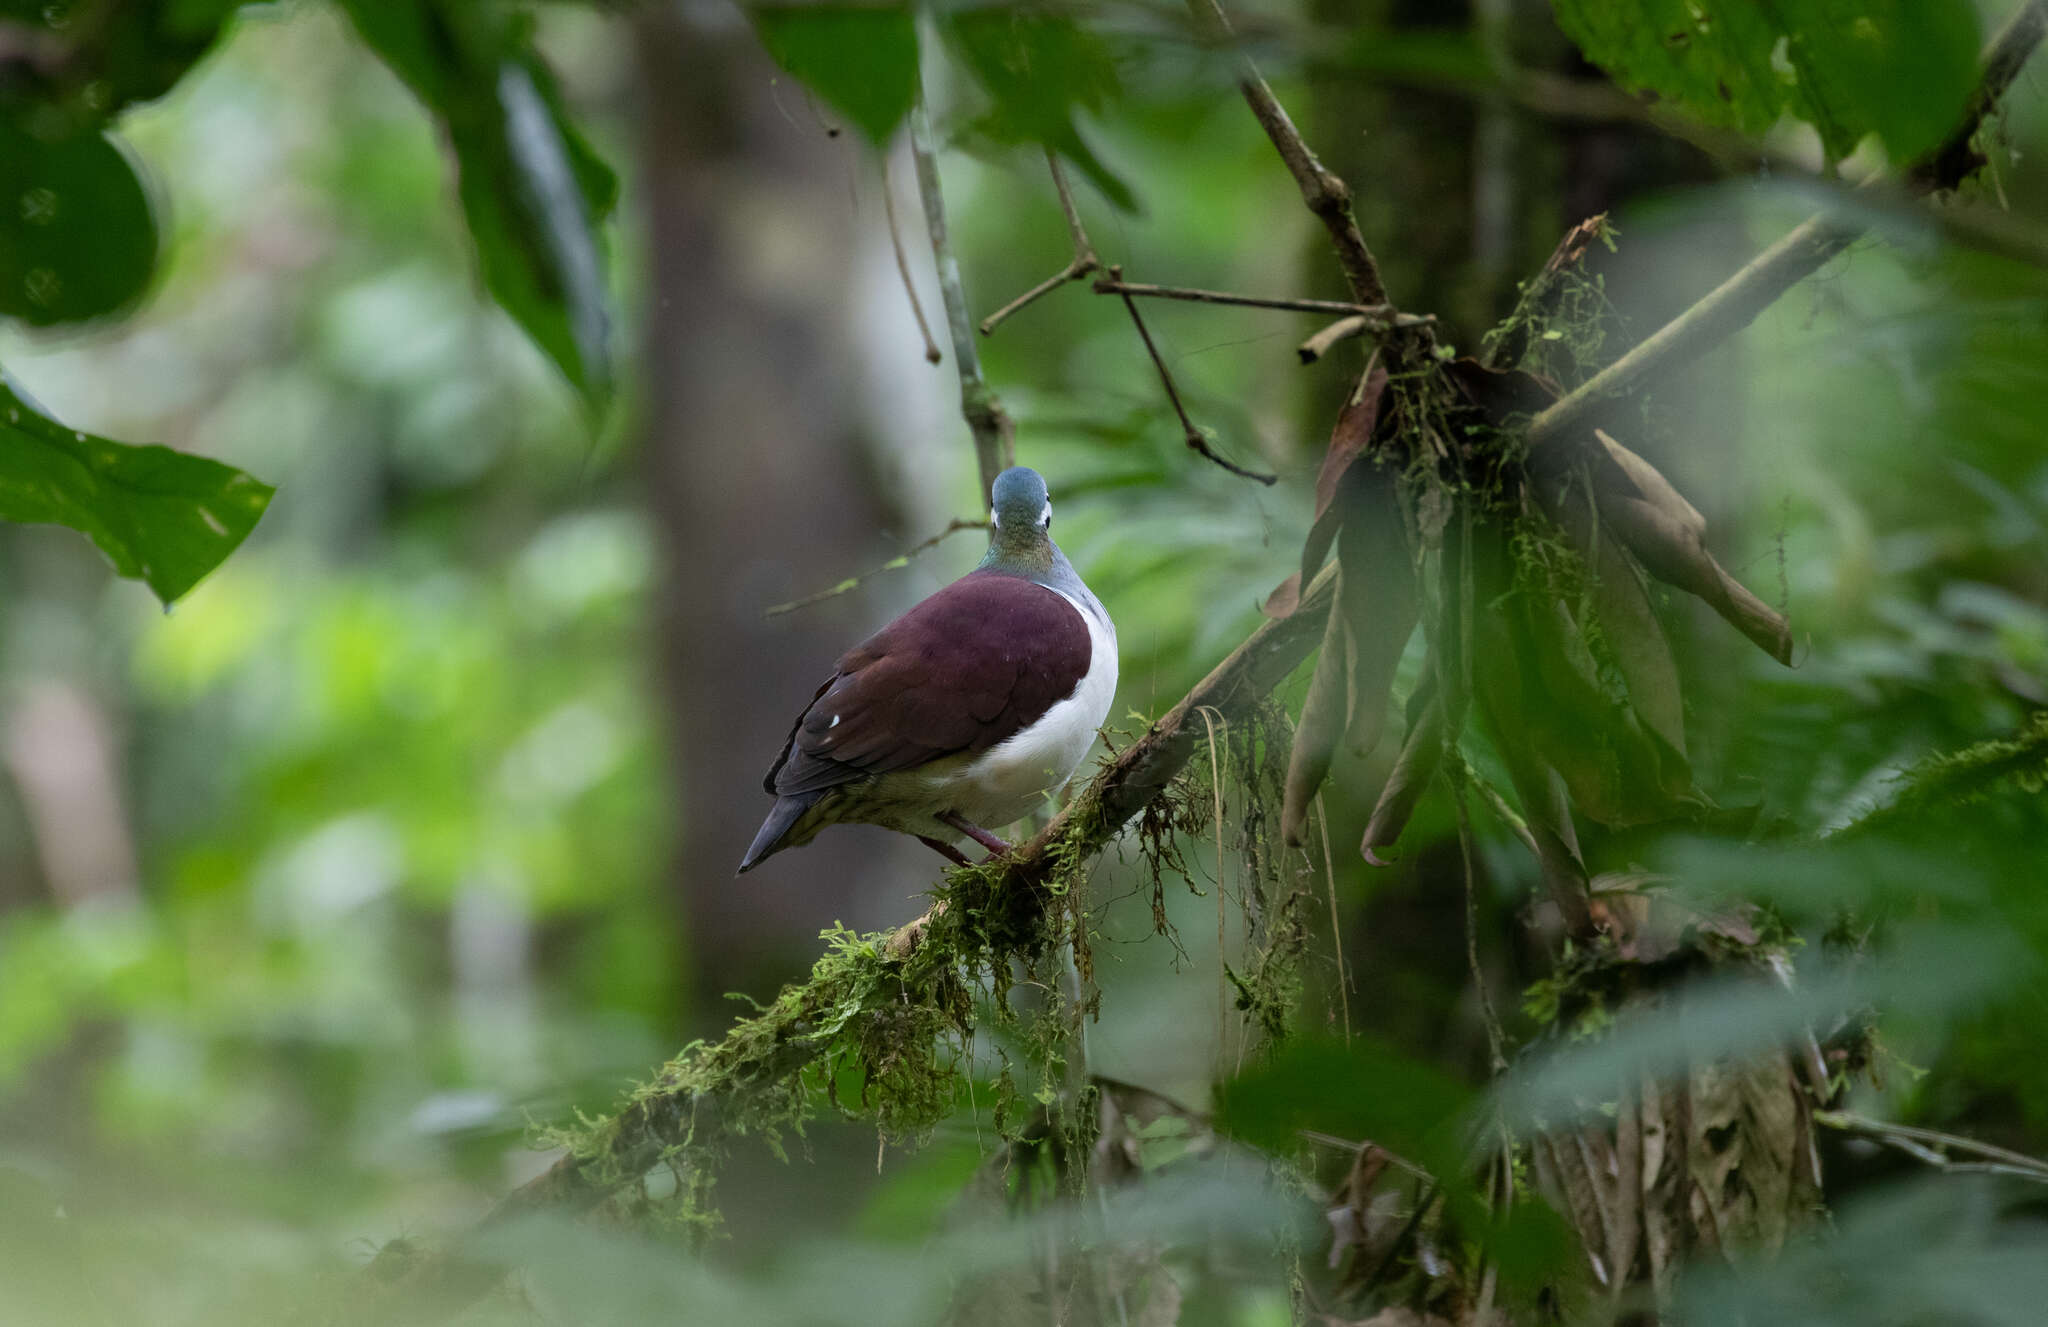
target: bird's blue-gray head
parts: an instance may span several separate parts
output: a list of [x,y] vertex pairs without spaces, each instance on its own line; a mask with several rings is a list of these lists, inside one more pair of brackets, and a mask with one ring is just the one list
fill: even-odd
[[1013,467],[999,474],[991,489],[991,546],[984,565],[1013,570],[1042,569],[1051,565],[1053,548],[1049,533],[1051,509],[1046,481],[1035,471],[1025,467]]
[[1034,470],[1022,466],[1009,468],[997,476],[991,491],[991,508],[997,530],[1047,529],[1050,523],[1051,511],[1048,488],[1043,478]]

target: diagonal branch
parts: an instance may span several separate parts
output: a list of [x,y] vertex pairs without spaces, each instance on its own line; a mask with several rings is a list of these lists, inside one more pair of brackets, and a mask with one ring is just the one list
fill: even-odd
[[[999,911],[1005,926],[1026,926],[1053,902],[1052,885],[1065,865],[1099,851],[1179,774],[1196,749],[1201,726],[1194,716],[1208,708],[1230,722],[1246,716],[1305,659],[1320,638],[1335,590],[1334,566],[1310,583],[1295,614],[1263,623],[1139,739],[1123,750],[1061,814],[995,868],[965,868],[949,873],[953,901],[963,912],[993,918]],[[585,1211],[644,1175],[670,1147],[711,1145],[726,1134],[726,1121],[745,1118],[750,1098],[788,1093],[800,1073],[832,1052],[831,1038],[793,1020],[776,1021],[778,1009],[803,1007],[803,988],[787,987],[767,1013],[737,1024],[723,1041],[697,1050],[699,1064],[735,1065],[722,1100],[665,1079],[640,1092],[600,1131],[598,1148],[564,1156],[540,1176],[509,1193],[472,1233],[478,1235],[524,1215],[546,1210]],[[890,942],[881,947],[901,979],[868,990],[863,999],[886,1006],[930,998],[925,988],[943,976],[922,946]],[[442,1288],[455,1295],[483,1293],[491,1272],[465,1262],[459,1252],[420,1269],[409,1281],[414,1290]],[[844,1023],[847,1011],[834,1000],[835,1014]]]
[[[1329,232],[1339,260],[1357,303],[1380,306],[1389,302],[1376,261],[1362,235],[1353,212],[1351,191],[1342,179],[1322,165],[1249,57],[1242,57],[1239,89],[1296,181],[1306,205]],[[1223,46],[1235,38],[1227,18],[1216,0],[1187,0],[1188,8],[1207,39]]]
[[972,433],[980,472],[980,491],[985,501],[997,475],[1014,462],[1014,424],[983,376],[958,264],[950,243],[934,143],[926,110],[921,100],[910,114],[910,142],[961,385],[962,413]]
[[[1157,348],[1131,294],[1123,290],[1122,299],[1155,366],[1169,400],[1184,430],[1184,440],[1188,447],[1228,471],[1268,486],[1277,482],[1277,475],[1249,470],[1230,461],[1216,452],[1205,434],[1193,423],[1184,406],[1169,368]],[[1108,271],[1112,286],[1120,283],[1121,268],[1112,266]]]
[[[1622,357],[1538,415],[1529,427],[1530,446],[1541,446],[1590,429],[1613,398],[1647,385],[1651,380],[1708,351],[1740,330],[1802,279],[1816,271],[1864,233],[1863,225],[1824,214],[1814,215]],[[1945,143],[1906,171],[1905,187],[1917,196],[1956,187],[1985,160],[1971,144],[1979,128],[2048,31],[2048,0],[2030,0],[1986,49],[1983,78],[1971,99],[1965,119]]]

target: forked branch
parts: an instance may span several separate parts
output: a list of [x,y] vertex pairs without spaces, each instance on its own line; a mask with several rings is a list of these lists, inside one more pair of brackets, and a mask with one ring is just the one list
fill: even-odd
[[979,324],[980,333],[988,336],[1003,321],[1026,306],[1067,282],[1081,278],[1100,268],[1100,262],[1089,240],[1073,199],[1072,192],[1056,154],[1047,148],[1046,159],[1069,230],[1073,246],[1073,257],[1066,267],[996,310]]

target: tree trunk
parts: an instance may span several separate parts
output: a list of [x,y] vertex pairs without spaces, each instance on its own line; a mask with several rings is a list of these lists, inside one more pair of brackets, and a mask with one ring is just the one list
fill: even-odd
[[649,8],[636,22],[649,272],[643,460],[657,542],[655,663],[668,708],[678,810],[672,887],[687,939],[694,1018],[723,1020],[722,994],[742,989],[762,996],[815,956],[817,931],[837,921],[875,927],[916,914],[912,899],[938,860],[920,845],[870,829],[829,829],[815,845],[776,857],[740,882],[733,872],[770,804],[761,780],[798,714],[841,652],[881,623],[873,595],[853,595],[771,620],[762,611],[875,564],[879,531],[901,527],[854,425],[847,314],[856,266],[853,184],[868,168],[851,140],[832,137],[804,93],[770,66],[747,31],[680,6]]

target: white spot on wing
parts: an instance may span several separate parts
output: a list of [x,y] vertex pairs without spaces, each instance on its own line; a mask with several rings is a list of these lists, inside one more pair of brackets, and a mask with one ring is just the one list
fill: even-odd
[[837,715],[833,715],[827,729],[837,727],[841,720],[841,716]]

